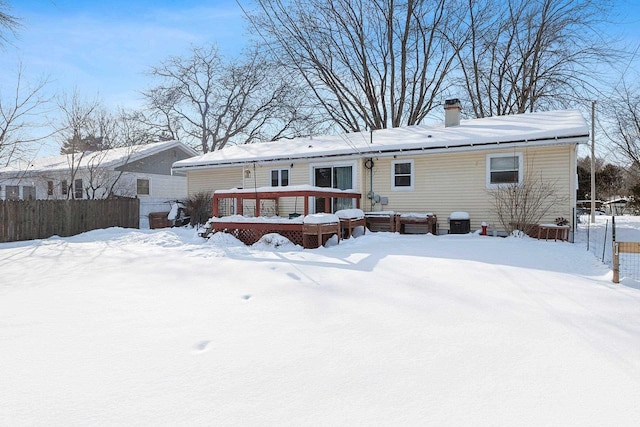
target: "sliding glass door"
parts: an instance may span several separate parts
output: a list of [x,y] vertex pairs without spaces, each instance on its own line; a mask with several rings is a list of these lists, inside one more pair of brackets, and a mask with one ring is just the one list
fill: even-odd
[[[353,166],[323,166],[321,167],[314,167],[314,185],[320,187],[335,188],[345,190],[353,189]],[[348,209],[353,207],[353,201],[350,199],[332,198],[330,205],[331,213],[341,209]],[[315,213],[325,212],[325,198],[316,198],[315,205]]]

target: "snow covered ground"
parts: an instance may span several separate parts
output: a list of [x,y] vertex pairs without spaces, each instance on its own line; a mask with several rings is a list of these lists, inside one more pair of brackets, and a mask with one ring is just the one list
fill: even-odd
[[[276,239],[248,248],[228,236],[216,236],[206,242],[187,229],[141,230],[105,229],[71,237],[0,245],[0,426],[186,425],[191,426],[330,426],[463,426],[478,425],[631,426],[640,424],[640,290],[633,280],[613,285],[609,268],[583,245],[527,239],[482,237],[477,235],[419,236],[373,233],[326,248],[303,250]],[[640,219],[625,221],[629,228],[640,229]]]

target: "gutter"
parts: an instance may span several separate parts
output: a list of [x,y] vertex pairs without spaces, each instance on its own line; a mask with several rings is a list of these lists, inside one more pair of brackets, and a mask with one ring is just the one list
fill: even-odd
[[345,153],[308,156],[301,155],[259,160],[252,160],[246,159],[222,163],[218,162],[210,162],[196,165],[172,166],[172,171],[180,172],[182,171],[224,168],[242,166],[253,163],[260,164],[266,164],[306,160],[310,162],[319,159],[345,159],[371,157],[388,157],[402,155],[418,154],[427,152],[434,153],[469,151],[476,150],[480,151],[501,148],[509,148],[521,146],[536,146],[555,145],[559,142],[566,144],[574,143],[579,144],[584,144],[588,142],[589,134],[549,138],[525,139],[501,142],[499,141],[463,144],[450,146],[446,145],[397,149],[399,148],[375,149],[363,150],[357,153],[345,154]]

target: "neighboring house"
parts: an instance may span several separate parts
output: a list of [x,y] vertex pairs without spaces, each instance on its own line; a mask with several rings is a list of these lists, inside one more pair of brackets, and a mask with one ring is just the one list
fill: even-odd
[[172,175],[171,165],[175,162],[195,156],[198,152],[178,141],[161,142],[92,152],[79,153],[42,158],[37,158],[29,162],[18,162],[10,166],[0,169],[0,199],[98,199],[113,196],[138,197],[141,201],[141,214],[148,214],[147,210],[170,210],[168,201],[187,198],[187,181],[185,177]]
[[606,201],[601,204],[605,214],[610,215],[622,215],[629,214],[630,209],[627,208],[629,200],[629,198],[625,197],[619,197]]
[[[483,221],[499,228],[499,222],[492,210],[488,189],[511,183],[521,183],[525,176],[538,177],[553,184],[566,201],[555,205],[542,222],[552,222],[557,217],[572,218],[576,203],[577,176],[576,165],[578,144],[587,143],[589,136],[588,126],[580,112],[571,110],[531,113],[460,121],[461,106],[457,100],[448,100],[445,106],[445,124],[436,126],[421,125],[331,136],[316,136],[291,140],[228,147],[224,149],[174,163],[174,173],[187,173],[189,194],[221,189],[295,185],[308,185],[358,190],[363,196],[361,204],[365,211],[383,211],[433,213],[437,216],[440,234],[449,231],[448,217],[454,212],[468,212],[472,229],[479,229]],[[284,216],[295,209],[289,202],[279,205],[280,214]],[[333,210],[350,206],[333,205]]]

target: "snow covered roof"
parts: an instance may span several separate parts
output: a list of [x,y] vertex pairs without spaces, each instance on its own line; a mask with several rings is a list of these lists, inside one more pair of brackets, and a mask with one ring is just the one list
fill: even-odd
[[20,161],[6,167],[0,169],[0,174],[23,173],[27,172],[60,171],[68,170],[73,161],[78,169],[86,168],[89,166],[99,164],[101,168],[114,168],[158,153],[171,148],[177,147],[194,156],[198,153],[190,147],[176,140],[168,141],[117,148],[100,151],[81,153],[76,153],[72,158],[72,154],[37,158],[30,161]]
[[451,127],[422,125],[345,134],[307,137],[288,140],[233,146],[195,157],[175,162],[173,166],[173,170],[203,169],[230,166],[255,162],[286,161],[333,157],[357,157],[394,155],[400,153],[420,151],[471,150],[494,148],[499,144],[515,144],[538,145],[573,143],[584,143],[588,141],[589,128],[581,113],[576,110],[561,110],[557,111],[531,113],[466,120],[461,121],[460,125]]

